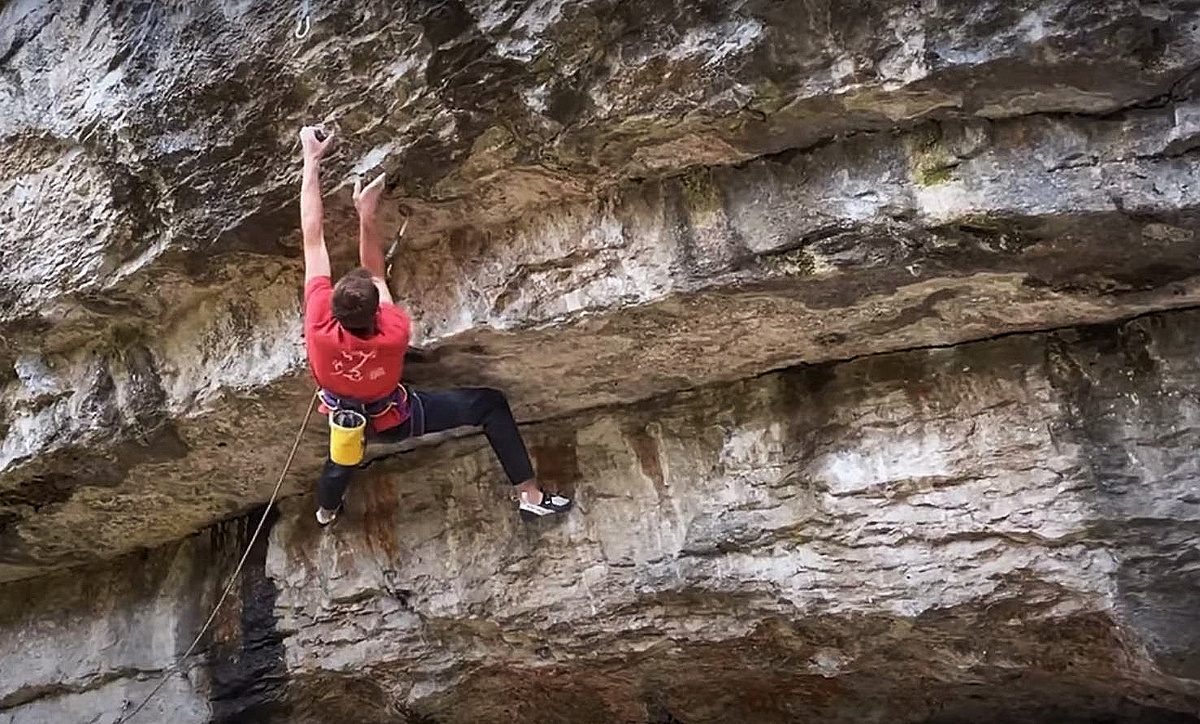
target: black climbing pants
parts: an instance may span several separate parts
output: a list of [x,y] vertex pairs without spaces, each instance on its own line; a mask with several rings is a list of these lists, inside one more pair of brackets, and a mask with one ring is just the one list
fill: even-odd
[[[403,423],[380,433],[369,433],[369,440],[394,443],[410,438],[464,426],[481,426],[511,483],[517,485],[534,477],[534,471],[530,459],[504,394],[498,390],[487,388],[461,388],[440,392],[411,391],[414,399],[410,400],[412,415]],[[318,504],[329,511],[337,508],[357,467],[339,465],[327,459],[318,482],[317,494]]]

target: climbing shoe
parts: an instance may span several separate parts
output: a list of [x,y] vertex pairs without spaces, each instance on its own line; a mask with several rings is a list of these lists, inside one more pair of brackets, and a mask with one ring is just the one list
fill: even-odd
[[519,511],[537,516],[546,516],[566,512],[572,507],[573,503],[571,499],[543,491],[541,503],[530,503],[520,498]]
[[319,506],[316,514],[316,518],[318,523],[322,528],[334,522],[344,509],[344,505],[340,503],[337,508],[331,511]]

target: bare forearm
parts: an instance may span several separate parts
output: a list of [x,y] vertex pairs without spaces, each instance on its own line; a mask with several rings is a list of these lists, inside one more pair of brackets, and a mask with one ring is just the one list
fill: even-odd
[[382,279],[385,275],[385,261],[383,249],[383,238],[376,218],[372,214],[360,217],[360,262],[362,266],[370,271],[373,276]]
[[305,160],[301,188],[300,210],[301,214],[301,225],[306,245],[312,243],[319,243],[323,237],[323,205],[320,186],[319,161]]

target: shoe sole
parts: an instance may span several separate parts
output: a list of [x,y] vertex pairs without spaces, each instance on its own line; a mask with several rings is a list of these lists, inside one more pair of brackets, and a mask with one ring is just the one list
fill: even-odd
[[522,501],[519,505],[519,511],[528,513],[540,517],[544,517],[568,512],[571,508],[570,506],[562,509],[546,508],[539,505],[529,504]]
[[323,523],[318,519],[315,520],[321,529],[327,528],[337,522],[344,510],[344,503],[338,506],[338,508],[331,519],[327,522]]

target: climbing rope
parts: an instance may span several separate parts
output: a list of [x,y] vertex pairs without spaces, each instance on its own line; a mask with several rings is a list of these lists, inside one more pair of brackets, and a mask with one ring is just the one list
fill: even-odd
[[183,663],[196,647],[213,622],[218,612],[237,581],[255,543],[263,528],[297,452],[316,405],[317,396],[314,394],[285,464],[260,520],[242,556],[212,612],[191,644],[184,653],[172,666],[168,668],[154,688],[136,708],[129,715],[118,718],[115,724],[122,724],[128,722],[142,710],[169,679],[174,674],[180,669]]
[[294,33],[296,39],[302,40],[308,36],[311,31],[311,23],[310,0],[302,0],[296,27]]

